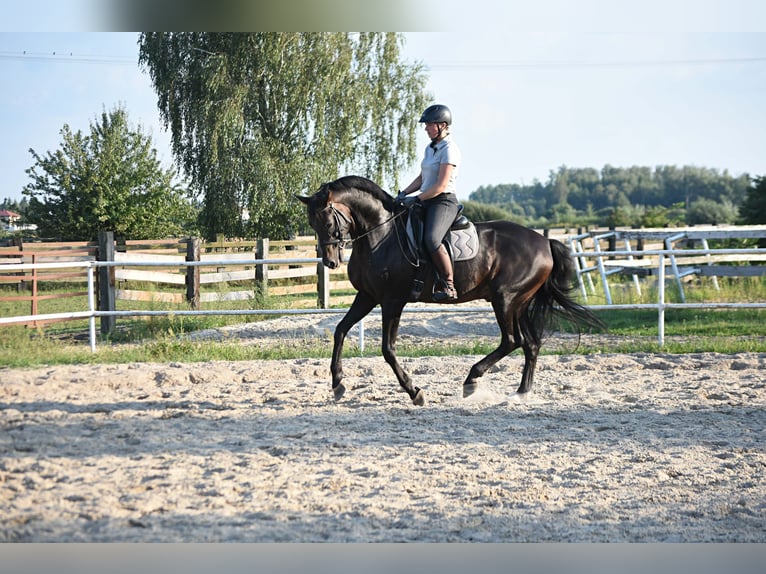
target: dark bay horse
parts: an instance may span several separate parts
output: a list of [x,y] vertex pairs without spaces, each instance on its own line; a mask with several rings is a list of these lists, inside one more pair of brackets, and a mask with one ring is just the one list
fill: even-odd
[[[342,260],[343,247],[348,236],[353,243],[352,254],[348,262],[348,277],[358,292],[350,308],[336,327],[331,365],[332,387],[336,401],[343,396],[342,348],[348,330],[380,304],[382,316],[382,355],[415,405],[424,405],[424,392],[415,385],[396,359],[395,347],[401,314],[408,301],[417,270],[406,253],[404,217],[398,217],[396,200],[373,182],[362,177],[348,176],[325,184],[311,197],[295,196],[307,206],[309,222],[318,235],[323,264],[332,270],[338,268]],[[568,248],[559,241],[547,239],[535,231],[508,221],[476,223],[480,248],[474,259],[454,263],[454,279],[459,298],[444,305],[482,299],[491,302],[501,333],[500,344],[496,349],[473,365],[463,385],[463,396],[467,397],[476,391],[479,378],[498,361],[519,347],[523,349],[525,361],[518,393],[527,393],[531,388],[544,330],[553,315],[559,315],[578,326],[602,327],[601,320],[571,298],[574,265]],[[433,274],[428,273],[420,301],[431,302]]]

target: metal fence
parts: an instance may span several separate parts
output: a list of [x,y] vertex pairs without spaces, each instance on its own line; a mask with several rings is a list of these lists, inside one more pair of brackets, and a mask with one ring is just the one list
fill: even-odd
[[[597,274],[600,278],[607,305],[612,303],[608,276],[615,274],[631,275],[637,295],[642,292],[639,277],[649,275],[658,263],[654,254],[664,251],[667,255],[681,302],[685,302],[683,278],[694,275],[710,277],[714,285],[718,289],[717,277],[722,276],[766,276],[766,266],[752,264],[756,262],[766,262],[766,254],[760,252],[717,249],[711,250],[708,241],[719,240],[751,241],[766,239],[766,225],[745,226],[696,226],[684,228],[598,230],[567,237],[565,241],[574,255],[578,282],[583,299],[588,300],[586,285],[593,292],[593,274]],[[701,245],[702,249],[689,250],[681,263],[675,257],[691,245]],[[618,246],[624,246],[624,251],[618,251]],[[589,258],[596,259],[592,264],[588,263]]]

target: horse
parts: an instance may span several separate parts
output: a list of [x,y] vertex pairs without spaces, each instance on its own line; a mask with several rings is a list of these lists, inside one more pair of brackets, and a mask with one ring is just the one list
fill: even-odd
[[[405,211],[396,199],[371,180],[356,176],[345,176],[323,185],[311,196],[294,195],[307,207],[308,221],[318,237],[318,250],[324,266],[336,270],[342,263],[344,246],[348,237],[354,246],[347,265],[348,277],[357,292],[351,306],[336,327],[330,368],[334,398],[340,401],[346,390],[343,381],[342,353],[345,337],[350,329],[380,304],[382,319],[382,355],[415,406],[425,405],[425,392],[415,385],[396,359],[395,347],[402,311],[412,297],[412,286],[419,273],[406,240]],[[599,329],[604,325],[592,312],[572,299],[574,264],[570,250],[560,241],[546,238],[534,230],[509,221],[475,222],[479,246],[477,255],[471,259],[454,263],[454,281],[459,298],[439,303],[448,305],[483,299],[491,303],[501,334],[499,346],[472,366],[463,384],[463,398],[469,397],[478,390],[478,379],[500,360],[519,347],[523,349],[524,361],[521,382],[516,392],[522,396],[531,390],[544,332],[553,316],[563,317],[580,330],[587,325]],[[431,302],[434,274],[428,272],[418,301]],[[419,265],[431,265],[426,257]]]

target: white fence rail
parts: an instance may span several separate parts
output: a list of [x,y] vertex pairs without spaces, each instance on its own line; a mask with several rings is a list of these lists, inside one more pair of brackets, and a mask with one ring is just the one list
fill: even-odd
[[[88,319],[91,351],[96,352],[96,319],[100,317],[233,315],[273,315],[346,313],[346,309],[293,309],[191,310],[143,310],[101,311],[96,309],[95,284],[94,272],[97,267],[124,267],[137,266],[146,267],[215,265],[219,261],[199,261],[154,262],[140,261],[95,261],[2,265],[3,271],[20,271],[37,269],[76,268],[86,268],[87,274],[88,311],[84,311],[5,317],[0,317],[0,326],[37,320]],[[580,262],[592,257],[601,262],[597,267],[604,282],[609,273],[603,261],[605,256],[622,257],[628,262],[634,257],[645,257],[654,262],[657,281],[657,301],[653,303],[633,304],[588,305],[591,310],[620,309],[655,309],[658,314],[658,345],[663,346],[665,339],[665,311],[671,309],[737,309],[766,308],[766,301],[742,303],[726,302],[692,303],[668,303],[665,296],[666,268],[675,268],[677,258],[711,255],[736,255],[757,260],[766,255],[766,249],[749,249],[631,250],[600,252],[574,251],[573,255]],[[473,307],[453,306],[406,307],[404,312],[430,312],[489,313],[493,310],[488,306]],[[283,264],[318,263],[319,258],[293,258],[295,259],[243,260],[221,260],[221,264],[232,266],[245,265],[251,266],[258,263]],[[360,348],[364,350],[364,322],[360,326]],[[583,268],[578,267],[578,279],[582,280]]]
[[[714,285],[718,289],[717,278],[721,276],[766,276],[766,266],[751,265],[755,262],[766,262],[766,252],[717,249],[710,250],[708,240],[749,240],[766,238],[766,225],[746,226],[697,226],[685,228],[651,229],[625,229],[606,231],[597,231],[571,236],[565,239],[575,257],[578,283],[584,300],[588,298],[587,290],[594,291],[592,274],[597,273],[600,278],[607,304],[612,304],[610,288],[607,277],[619,273],[631,275],[636,292],[641,295],[640,275],[650,273],[658,267],[657,253],[663,252],[667,254],[670,264],[670,274],[676,283],[681,301],[686,302],[682,278],[694,275],[711,277]],[[678,246],[686,244],[699,244],[703,249],[684,249]],[[681,265],[675,257],[683,253],[685,257]],[[729,265],[733,262],[747,263],[739,266]],[[636,250],[632,249],[630,241],[636,242]],[[624,251],[618,251],[619,247],[624,247]],[[646,247],[647,243],[656,247]],[[589,258],[596,259],[591,264]],[[601,248],[607,243],[606,249]]]

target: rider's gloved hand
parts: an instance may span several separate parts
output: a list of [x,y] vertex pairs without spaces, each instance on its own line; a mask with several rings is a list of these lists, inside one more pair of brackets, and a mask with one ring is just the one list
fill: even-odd
[[418,201],[418,196],[409,195],[405,195],[401,201],[402,205],[406,207],[410,207],[415,203]]

